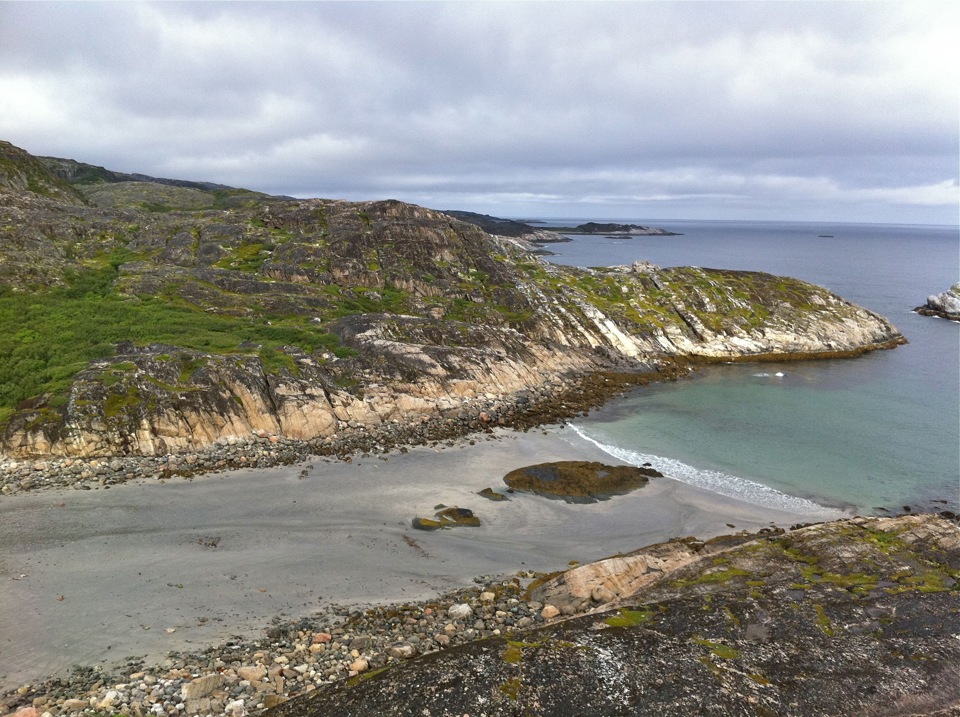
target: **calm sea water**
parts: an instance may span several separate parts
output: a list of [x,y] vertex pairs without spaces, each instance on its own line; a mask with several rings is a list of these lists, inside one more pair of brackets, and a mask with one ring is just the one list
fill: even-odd
[[703,369],[693,380],[644,388],[574,423],[576,432],[626,462],[650,462],[680,479],[756,503],[801,508],[807,500],[869,513],[911,507],[943,509],[937,500],[946,500],[957,511],[960,499],[960,324],[913,314],[911,309],[923,303],[929,294],[945,290],[960,279],[960,240],[957,227],[753,222],[655,221],[637,221],[684,233],[675,237],[575,237],[571,243],[551,245],[551,261],[582,266],[625,264],[643,258],[660,265],[750,269],[797,277],[823,286],[892,320],[911,343],[891,351],[874,352],[858,359],[794,363],[717,366]]

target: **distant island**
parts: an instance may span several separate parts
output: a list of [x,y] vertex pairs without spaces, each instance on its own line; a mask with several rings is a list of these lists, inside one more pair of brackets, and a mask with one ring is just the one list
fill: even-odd
[[535,227],[531,224],[544,224],[538,220],[510,220],[477,213],[457,210],[445,210],[446,214],[475,225],[491,234],[508,237],[535,245],[540,244],[572,241],[566,235],[603,235],[619,237],[634,236],[679,236],[683,234],[656,227],[643,226],[635,224],[604,223],[590,222],[571,227]]
[[548,227],[548,231],[565,234],[588,235],[656,236],[679,236],[683,233],[672,232],[661,228],[644,226],[633,224],[603,223],[588,222],[574,227]]

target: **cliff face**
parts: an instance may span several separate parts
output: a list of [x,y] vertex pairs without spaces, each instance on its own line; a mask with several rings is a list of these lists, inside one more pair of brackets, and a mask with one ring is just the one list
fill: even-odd
[[472,714],[546,717],[721,714],[801,716],[818,715],[956,715],[960,705],[960,614],[957,601],[960,576],[960,531],[954,522],[930,514],[883,519],[856,519],[767,534],[726,536],[709,541],[679,540],[574,569],[532,590],[532,599],[574,616],[548,625],[452,647],[295,698],[264,713],[269,717],[313,717],[367,715]]
[[[600,370],[672,372],[676,360],[853,355],[904,341],[886,319],[848,303],[824,289],[786,278],[744,272],[636,267],[594,271],[548,265],[505,239],[441,213],[394,201],[356,203],[278,198],[201,183],[142,182],[63,160],[38,161],[8,148],[0,197],[0,316],[6,323],[5,408],[0,407],[0,448],[8,457],[150,455],[196,449],[254,431],[305,439],[328,436],[344,428],[410,422],[494,399],[503,400],[556,378]],[[84,180],[72,186],[60,177]]]

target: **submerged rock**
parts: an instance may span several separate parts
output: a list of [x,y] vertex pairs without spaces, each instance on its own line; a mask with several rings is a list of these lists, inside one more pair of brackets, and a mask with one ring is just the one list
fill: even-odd
[[598,462],[576,461],[563,461],[539,464],[518,469],[507,474],[503,480],[513,490],[533,493],[553,498],[562,498],[570,502],[594,502],[641,488],[653,477],[662,477],[661,473],[652,468],[629,466],[610,466]]

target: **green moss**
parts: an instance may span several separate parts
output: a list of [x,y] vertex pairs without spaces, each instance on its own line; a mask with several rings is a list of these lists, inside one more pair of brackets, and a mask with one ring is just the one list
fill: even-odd
[[500,692],[510,699],[516,701],[518,698],[521,686],[521,681],[519,677],[515,677],[508,680],[499,687]]
[[738,658],[741,652],[737,649],[719,642],[712,641],[698,637],[694,637],[693,641],[698,644],[708,648],[714,656],[727,660]]
[[270,255],[276,245],[269,243],[251,243],[238,246],[226,257],[214,264],[216,268],[229,269],[250,273],[256,273]]
[[206,364],[206,359],[202,357],[195,358],[186,354],[182,354],[178,357],[181,367],[178,382],[182,384],[188,383],[197,370]]
[[639,610],[630,610],[621,608],[618,615],[607,618],[603,622],[610,627],[631,627],[641,625],[650,621],[654,615],[653,611]]
[[[944,592],[952,589],[945,585],[945,579],[952,576],[947,575],[945,571],[931,568],[926,568],[916,572],[905,572],[894,576],[894,580],[900,584],[896,587],[886,588],[886,592],[890,594],[898,594],[912,591],[921,593]],[[955,582],[954,589],[960,588]]]
[[823,606],[815,603],[814,608],[816,612],[816,622],[818,627],[827,635],[831,637],[835,635],[836,632],[831,621],[827,615]]
[[702,574],[694,578],[673,580],[672,584],[677,587],[686,587],[700,585],[722,584],[739,577],[750,575],[749,571],[738,568],[730,567],[713,570]]
[[821,583],[830,584],[845,589],[857,589],[861,591],[869,591],[875,588],[878,580],[877,576],[860,573],[853,573],[844,575],[820,570],[816,564],[809,564],[801,567],[801,572],[806,580],[812,583]]
[[108,395],[104,403],[104,417],[109,418],[114,418],[124,413],[130,408],[142,403],[142,396],[139,388],[134,386],[128,388],[124,393],[112,393]]
[[357,674],[347,680],[347,686],[351,688],[356,686],[390,669],[389,665],[384,667]]
[[739,627],[741,623],[740,619],[735,615],[729,605],[724,605],[723,609],[726,617],[729,622],[736,627]]
[[520,645],[508,642],[503,654],[503,660],[510,664],[519,664],[522,660],[523,654]]

